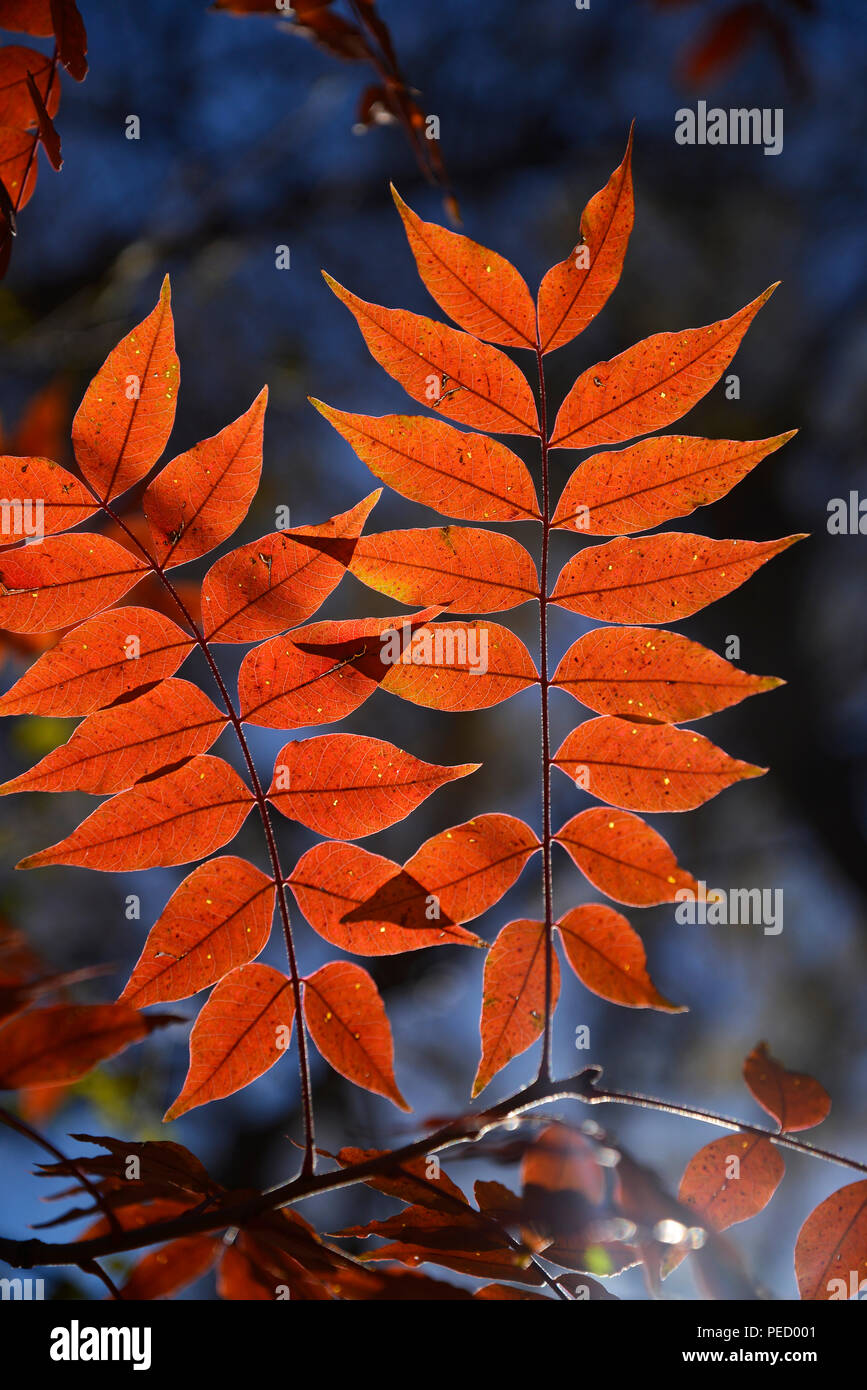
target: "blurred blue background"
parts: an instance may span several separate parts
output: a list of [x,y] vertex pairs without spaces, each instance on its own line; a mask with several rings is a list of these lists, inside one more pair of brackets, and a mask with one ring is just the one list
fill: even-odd
[[[557,404],[578,372],[649,334],[726,317],[778,278],[783,282],[738,353],[739,401],[717,386],[684,421],[688,433],[749,439],[800,430],[723,501],[679,528],[754,539],[813,533],[734,594],[686,622],[683,631],[718,651],[736,634],[745,670],[785,677],[788,685],[701,725],[726,751],[772,769],[687,816],[651,817],[686,866],[712,886],[783,887],[786,925],[778,937],[750,927],[680,927],[671,907],[633,911],[658,988],[691,1010],[671,1016],[610,1006],[566,976],[554,1031],[557,1071],[599,1061],[609,1083],[762,1121],[739,1078],[743,1058],[761,1037],[791,1067],[811,1071],[829,1088],[835,1103],[815,1142],[864,1157],[867,759],[864,537],[827,534],[827,501],[864,488],[867,332],[863,239],[866,27],[861,0],[777,6],[802,71],[796,82],[771,44],[761,40],[696,88],[683,78],[684,58],[706,21],[728,5],[595,0],[581,12],[569,0],[380,4],[407,76],[441,124],[441,146],[470,235],[513,259],[531,286],[574,245],[580,210],[620,161],[634,116],[636,222],[621,284],[597,322],[550,360],[549,392]],[[83,0],[92,72],[81,87],[65,79],[58,121],[66,164],[59,176],[43,165],[0,296],[0,407],[7,430],[48,383],[66,395],[68,418],[107,351],[154,304],[162,274],[171,272],[182,381],[172,454],[219,430],[269,384],[263,488],[238,540],[273,530],[275,507],[289,505],[293,524],[317,523],[353,504],[376,483],[305,397],[375,414],[413,407],[368,355],[353,321],[319,277],[322,266],[366,300],[431,313],[387,189],[390,179],[423,217],[442,220],[441,195],[423,182],[398,127],[350,133],[366,75],[261,18],[216,14],[194,0]],[[44,1127],[61,1144],[69,1131],[177,1139],[193,1149],[223,1183],[275,1183],[294,1172],[300,1136],[295,1052],[248,1090],[162,1127],[159,1117],[180,1088],[188,1061],[183,1028],[163,1032],[87,1079]],[[395,1030],[398,1081],[417,1113],[409,1119],[315,1062],[319,1144],[394,1145],[427,1117],[461,1111],[477,1064],[482,954],[447,948],[369,962]],[[115,973],[77,988],[79,999],[115,998],[182,870],[104,877],[66,868],[14,875],[12,863],[67,833],[92,806],[86,797],[30,795],[2,804],[2,908],[55,970],[111,960]],[[402,861],[430,834],[482,811],[508,810],[540,826],[536,697],[527,693],[490,712],[457,717],[410,707],[380,692],[344,727],[386,737],[436,763],[483,762],[473,778],[441,791],[407,820],[364,844]],[[749,1268],[776,1298],[795,1297],[791,1250],[801,1221],[847,1174],[791,1155],[785,1184],[763,1214],[732,1232]],[[703,97],[712,105],[783,108],[784,150],[677,145],[674,113]],[[592,1114],[676,1189],[685,1161],[716,1132],[688,1121],[610,1107]],[[26,1141],[3,1137],[0,1231],[19,1236],[45,1216]],[[68,724],[25,719],[4,725],[1,766],[9,777],[68,735]],[[490,940],[506,921],[540,914],[536,860],[512,892],[475,926]],[[390,1209],[381,1198],[355,1190],[307,1212],[325,1230]],[[396,605],[347,578],[319,616],[386,614]],[[432,512],[385,494],[371,528],[434,524]],[[597,897],[563,854],[555,864],[558,910]],[[336,956],[293,911],[303,972]],[[535,1073],[536,1049],[496,1077],[485,1097],[504,1096]],[[290,868],[315,837],[277,816],[282,862]],[[587,799],[558,776],[553,823],[558,826]],[[579,619],[555,612],[551,646],[555,659],[583,628]],[[255,729],[250,742],[265,771],[286,736]],[[582,715],[567,695],[555,695],[555,744]],[[101,1297],[96,1281],[49,1275],[55,1293]],[[237,851],[264,864],[260,829],[251,817]],[[530,605],[505,617],[532,644],[536,622]],[[695,1297],[687,1264],[665,1285],[671,1297]],[[553,458],[555,494],[578,459],[562,450]],[[611,1282],[618,1295],[645,1297],[639,1275]],[[124,897],[141,894],[141,921],[125,920]],[[1,672],[5,689],[24,667],[14,652]],[[590,1024],[590,1052],[575,1053],[577,1025]],[[124,138],[128,115],[140,116],[141,140]],[[459,1181],[483,1170],[463,1161],[449,1169]],[[291,248],[291,270],[275,269],[277,246]],[[232,676],[239,653],[225,647],[220,661]],[[279,933],[263,959],[282,965]],[[573,547],[558,537],[554,572]],[[213,1297],[212,1276],[190,1296]],[[228,735],[216,750],[235,760]],[[511,529],[532,546],[532,527]],[[199,999],[179,1008],[192,1021]]]

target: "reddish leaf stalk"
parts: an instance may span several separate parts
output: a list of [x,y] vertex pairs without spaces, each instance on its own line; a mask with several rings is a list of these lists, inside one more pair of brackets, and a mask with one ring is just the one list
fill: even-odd
[[545,1007],[542,1055],[537,1079],[541,1082],[550,1081],[551,1073],[553,1018],[553,930],[554,926],[551,809],[551,765],[549,699],[550,682],[548,664],[547,621],[548,593],[548,561],[550,528],[549,441],[547,419],[547,402],[542,343],[537,310],[536,351],[540,399],[540,438],[542,493],[542,528],[539,601],[540,619],[540,686],[541,708],[543,830],[542,839],[542,867],[545,922]]

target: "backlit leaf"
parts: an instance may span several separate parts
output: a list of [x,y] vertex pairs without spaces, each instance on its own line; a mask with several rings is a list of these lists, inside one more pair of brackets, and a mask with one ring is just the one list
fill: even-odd
[[[546,932],[545,923],[522,920],[508,924],[501,930],[485,961],[481,1023],[482,1055],[472,1092],[474,1099],[510,1060],[527,1049],[542,1035],[545,1016],[545,950]],[[559,995],[559,968],[556,957],[552,955],[552,1009]]]
[[741,671],[715,653],[677,633],[634,627],[595,629],[577,640],[562,658],[553,677],[553,684],[566,690],[587,707],[601,714],[674,723],[694,720],[739,702],[747,696],[775,688],[784,683],[779,678],[754,676]]
[[[0,459],[0,496],[3,500],[3,544],[34,534],[34,526],[38,522],[41,534],[50,535],[78,525],[97,510],[97,504],[88,490],[75,476],[49,458],[2,455]],[[2,158],[0,153],[0,177],[3,173]],[[8,508],[9,522],[5,516]]]
[[772,438],[758,441],[713,440],[682,436],[668,436],[646,439],[623,450],[596,454],[582,462],[571,476],[558,501],[551,525],[589,535],[622,535],[645,530],[677,517],[682,517],[723,497],[765,457],[778,449],[798,432],[790,431]]
[[520,369],[501,351],[468,334],[406,310],[390,309],[361,300],[325,274],[326,283],[354,314],[371,354],[412,398],[469,427],[495,433],[531,435],[538,433],[538,419],[535,401],[527,381]]
[[595,194],[586,207],[581,218],[578,244],[566,259],[547,272],[541,284],[538,298],[539,332],[542,349],[547,353],[575,338],[599,312],[618,283],[634,218],[631,170],[632,134],[630,130],[626,154],[604,188]]
[[392,186],[392,195],[402,219],[421,278],[439,307],[464,330],[486,341],[512,347],[536,348],[535,312],[532,297],[520,273],[504,258],[462,235],[422,220],[407,205]]
[[775,541],[714,540],[686,533],[666,532],[638,539],[619,538],[602,545],[583,548],[561,571],[551,596],[552,601],[569,610],[603,622],[630,623],[678,621],[693,614],[737,588],[762,565],[804,536],[795,534]]
[[91,714],[74,732],[70,739],[26,772],[0,786],[0,796],[19,791],[53,791],[76,790],[99,794],[118,792],[182,759],[207,751],[226,726],[227,718],[202,691],[185,679],[170,678],[125,704]]
[[681,888],[697,892],[698,885],[691,874],[681,868],[664,838],[638,817],[625,811],[594,807],[580,813],[567,822],[554,837],[593,885],[616,901],[636,906],[649,906],[676,900],[676,894]]
[[382,1000],[370,975],[359,966],[346,962],[335,962],[324,966],[304,981],[303,1007],[305,1023],[318,1050],[333,1068],[356,1085],[392,1100],[401,1109],[407,1111],[411,1108],[401,1095],[394,1077],[392,1035]]
[[218,434],[201,442],[166,465],[147,487],[142,502],[153,540],[155,558],[164,567],[180,565],[205,554],[231,536],[246,515],[258,487],[262,464],[262,441],[267,392],[265,387],[247,412]]
[[789,1071],[770,1054],[766,1043],[762,1042],[747,1057],[743,1070],[744,1079],[754,1097],[765,1111],[779,1124],[781,1132],[795,1132],[816,1126],[825,1119],[831,1108],[830,1097],[818,1081],[806,1074]]
[[653,335],[606,362],[596,363],[579,377],[565,399],[557,416],[551,441],[551,448],[579,448],[625,441],[667,425],[682,416],[711,389],[733,357],[750,323],[777,286],[773,286],[730,318],[701,328]]
[[206,574],[202,588],[202,606],[207,638],[220,642],[254,642],[270,637],[312,616],[340,581],[351,560],[360,532],[380,493],[375,492],[353,508],[317,526],[278,531],[243,546],[218,560]]
[[53,117],[57,111],[60,99],[60,84],[56,79],[52,80],[52,62],[46,54],[30,47],[18,45],[4,45],[0,50],[0,125],[31,130],[36,124],[36,118],[26,76],[30,73],[36,84],[49,115]]
[[75,456],[82,472],[103,499],[109,500],[139,481],[158,460],[167,443],[174,421],[179,381],[179,362],[175,352],[169,281],[166,276],[156,307],[109,355],[86,392],[73,423],[72,434]]
[[767,1205],[785,1174],[785,1163],[779,1151],[768,1139],[753,1135],[735,1133],[723,1136],[704,1146],[688,1163],[681,1182],[677,1198],[686,1205],[694,1208],[713,1230],[722,1231],[757,1214]]
[[646,954],[640,938],[624,916],[604,904],[584,904],[568,911],[557,924],[569,963],[582,983],[590,990],[613,1003],[641,1008],[648,1007],[671,1012],[684,1012],[684,1007],[671,1003],[662,996],[653,984],[646,970]]
[[0,700],[0,715],[34,714],[58,717],[86,715],[145,685],[173,675],[196,643],[171,619],[149,609],[131,606],[100,614],[76,627],[37,660]]
[[374,918],[348,923],[343,918],[375,894],[377,890],[400,873],[400,866],[359,846],[333,841],[317,844],[302,856],[288,880],[300,909],[314,930],[332,944],[348,952],[367,956],[390,955],[432,946],[462,944],[482,947],[484,943],[439,912],[435,915],[430,911],[434,904],[425,904],[428,914],[425,926],[411,924],[406,927]]
[[152,1300],[168,1296],[188,1286],[208,1272],[224,1249],[221,1241],[212,1235],[196,1235],[177,1239],[146,1254],[135,1267],[122,1289],[122,1298],[133,1301]]
[[634,724],[614,717],[601,717],[585,722],[568,735],[553,759],[556,765],[592,795],[615,806],[640,812],[692,810],[740,779],[763,775],[766,770],[732,758],[701,735],[669,725]]
[[826,1301],[851,1297],[862,1287],[867,1276],[867,1179],[843,1187],[824,1200],[807,1218],[798,1236],[795,1253],[795,1268],[801,1299],[807,1301]]
[[540,518],[535,488],[529,470],[519,457],[502,444],[483,435],[464,433],[440,420],[427,417],[396,415],[375,417],[339,411],[311,398],[314,406],[336,428],[375,476],[405,497],[449,516],[471,521],[510,521]]
[[424,762],[384,741],[353,734],[333,734],[287,743],[277,757],[268,797],[284,815],[322,834],[347,840],[376,832],[404,818],[431,793],[448,782],[470,774],[481,765],[467,764],[447,768]]
[[254,803],[253,795],[232,767],[221,759],[205,753],[192,758],[178,769],[122,792],[98,807],[67,839],[22,860],[17,868],[33,868],[51,864],[79,865],[106,872],[174,865],[205,857],[223,846],[235,836]]
[[163,1118],[167,1122],[209,1101],[223,1098],[240,1090],[265,1072],[279,1060],[289,1045],[295,1012],[292,984],[288,978],[266,965],[253,963],[240,966],[220,981],[201,1010],[190,1037],[190,1067],[181,1092]]
[[265,946],[270,930],[276,894],[274,882],[253,865],[235,856],[222,856],[200,865],[178,886],[150,932],[143,951],[119,1000],[141,1008],[164,1001],[186,998],[211,985],[237,967],[255,958]]
[[510,536],[478,528],[448,526],[440,528],[388,531],[360,538],[356,545],[348,567],[354,576],[373,589],[407,604],[434,602],[455,612],[492,612],[510,609],[538,596],[539,583],[534,562],[528,551]]
[[0,553],[0,627],[13,632],[50,632],[76,623],[111,605],[136,584],[148,567],[127,549],[104,536],[96,534],[77,533],[50,537],[36,545],[28,545]]
[[98,1063],[141,1040],[154,1030],[177,1020],[168,1015],[144,1015],[124,1003],[94,1005],[58,1005],[32,1010],[13,1019],[0,1030],[0,1089],[13,1089],[23,1086],[65,1083],[82,1076]]

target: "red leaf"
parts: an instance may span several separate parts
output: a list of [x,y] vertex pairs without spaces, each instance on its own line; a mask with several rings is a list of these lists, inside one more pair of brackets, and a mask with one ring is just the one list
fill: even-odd
[[618,283],[634,218],[631,165],[633,135],[631,129],[626,154],[604,188],[592,198],[582,214],[578,244],[566,259],[547,272],[540,287],[538,299],[539,333],[543,351],[547,353],[575,338],[599,312]]
[[87,40],[84,24],[74,0],[50,0],[51,19],[60,60],[76,81],[83,81],[88,71],[88,65],[86,60]]
[[483,947],[485,943],[445,917],[428,917],[424,926],[412,923],[405,927],[371,918],[347,923],[344,917],[375,895],[377,890],[400,874],[399,865],[355,845],[332,841],[315,845],[302,856],[288,880],[300,909],[314,930],[332,944],[347,952],[369,956],[390,955],[432,946],[460,944]]
[[175,350],[169,279],[165,278],[157,305],[143,321],[114,348],[88,388],[73,422],[72,436],[76,459],[85,477],[105,501],[127,490],[147,473],[165,449],[174,421],[179,380],[179,363]]
[[205,752],[224,730],[228,719],[198,687],[182,679],[167,679],[130,702],[89,715],[74,732],[70,739],[26,772],[0,786],[0,796],[19,791],[52,791],[76,790],[98,794],[118,792],[194,754]]
[[202,601],[207,637],[214,642],[251,642],[270,637],[311,616],[339,583],[352,557],[361,528],[380,495],[376,491],[352,508],[317,526],[278,531],[243,546],[218,560],[206,574],[202,588]]
[[777,286],[772,286],[733,317],[701,328],[653,335],[610,360],[592,366],[579,377],[560,408],[551,441],[551,448],[578,448],[623,441],[667,425],[682,416],[710,390],[733,357],[750,323]]
[[11,526],[8,530],[4,513],[3,537],[5,543],[24,539],[38,521],[41,532],[48,535],[74,527],[97,511],[97,505],[87,488],[69,472],[48,458],[5,455],[0,457],[0,494],[8,506]]
[[699,887],[692,875],[680,868],[674,855],[664,838],[638,817],[621,810],[591,808],[572,817],[553,838],[564,848],[584,875],[600,890],[616,901],[636,906],[649,906],[676,900],[677,891],[684,888],[697,892]]
[[433,602],[456,612],[494,612],[513,608],[538,596],[539,583],[535,565],[528,551],[510,536],[484,529],[448,526],[440,528],[390,531],[364,537],[356,545],[349,567],[351,573],[371,588],[407,604]]
[[154,543],[155,557],[163,567],[178,566],[205,554],[231,536],[246,515],[258,487],[262,464],[262,441],[267,392],[265,387],[247,412],[218,434],[198,444],[166,465],[146,489],[142,502]]
[[60,102],[60,84],[53,76],[53,65],[49,57],[33,48],[16,45],[0,46],[0,125],[26,130],[35,127],[37,120],[27,79],[28,73],[33,77],[49,116],[55,117]]
[[164,615],[142,607],[126,607],[96,616],[65,635],[59,643],[39,658],[0,700],[0,715],[27,714],[71,716],[88,714],[130,693],[141,686],[173,675],[196,643]]
[[65,1083],[81,1077],[99,1062],[115,1055],[133,1043],[140,1041],[155,1029],[177,1020],[169,1015],[144,1015],[124,1003],[95,1005],[57,1005],[30,1011],[11,1020],[0,1031],[0,1089],[13,1089],[23,1086]]
[[796,534],[774,541],[713,540],[688,533],[665,532],[639,539],[619,538],[602,545],[584,548],[563,567],[550,598],[560,606],[603,622],[627,623],[676,621],[688,617],[737,588],[766,562],[805,536]]
[[28,545],[0,553],[0,627],[15,632],[47,632],[70,626],[111,605],[137,583],[149,567],[128,550],[102,535],[85,533],[49,537],[37,545]]
[[784,685],[781,679],[748,675],[703,646],[675,633],[635,627],[597,629],[584,635],[571,646],[558,665],[552,684],[566,690],[589,709],[604,714],[651,721],[677,723],[694,720],[737,703],[749,696]]
[[188,1286],[208,1272],[216,1262],[223,1248],[221,1241],[211,1235],[197,1235],[177,1239],[149,1253],[136,1265],[121,1291],[123,1299],[134,1301],[152,1300],[168,1296]]
[[98,807],[67,839],[21,860],[17,868],[32,868],[52,864],[79,865],[104,871],[116,871],[174,865],[205,857],[232,840],[254,804],[253,796],[237,773],[222,759],[206,754],[194,757],[174,771],[123,792]]
[[190,1067],[181,1092],[163,1118],[168,1121],[212,1100],[224,1098],[251,1083],[277,1062],[289,1045],[295,1012],[292,984],[288,978],[268,966],[254,963],[242,965],[223,978],[213,991],[200,1013],[190,1037]]
[[274,882],[249,862],[234,856],[223,856],[200,865],[176,889],[153,928],[120,999],[139,1007],[190,997],[257,956],[267,943],[272,921],[276,891]]
[[[507,1063],[531,1046],[542,1034],[545,1017],[545,952],[546,930],[545,923],[521,920],[509,924],[501,930],[488,955],[485,964],[481,1021],[482,1055],[472,1092],[474,1099]],[[552,1010],[559,995],[559,967],[556,956],[552,956]]]
[[60,138],[46,109],[40,90],[31,73],[27,71],[27,86],[36,116],[40,140],[52,166],[55,170],[59,170],[63,163]]
[[439,921],[455,923],[474,919],[500,899],[516,881],[528,859],[542,846],[531,828],[515,817],[495,813],[483,815],[430,837],[406,863],[402,870],[351,912],[344,915],[343,922],[390,921],[411,930],[428,929],[433,905],[439,909]]
[[326,282],[355,316],[371,354],[417,401],[473,428],[490,432],[525,435],[538,433],[538,416],[532,392],[522,372],[505,354],[474,337],[428,318],[399,309],[388,309],[359,299],[325,273]]
[[479,763],[447,768],[424,762],[384,741],[353,734],[332,734],[286,744],[278,755],[268,797],[283,814],[322,834],[348,840],[373,833],[402,819],[440,786],[478,770]]
[[678,1195],[679,1201],[695,1209],[712,1230],[722,1231],[757,1214],[767,1205],[785,1174],[784,1158],[768,1139],[746,1134],[730,1134],[721,1137],[704,1146],[688,1163],[682,1179]]
[[374,475],[403,496],[457,519],[475,521],[510,521],[539,518],[540,514],[533,479],[523,461],[504,445],[481,434],[466,434],[440,420],[416,416],[394,415],[375,417],[339,411],[311,397],[311,403],[343,436]]
[[372,978],[359,966],[345,962],[334,962],[323,967],[304,981],[303,1005],[305,1022],[316,1047],[331,1066],[354,1084],[390,1099],[401,1109],[407,1111],[411,1109],[400,1093],[394,1077],[392,1035],[383,1004]]
[[795,1253],[795,1268],[801,1299],[807,1301],[828,1301],[857,1297],[867,1273],[867,1180],[861,1180],[844,1187],[825,1199],[807,1218],[798,1236]]
[[763,459],[787,443],[798,431],[790,431],[772,438],[759,441],[712,440],[681,436],[663,436],[642,441],[623,450],[596,454],[582,462],[571,476],[558,501],[551,525],[589,535],[620,535],[646,530],[670,519],[684,516],[723,497]]
[[18,30],[40,37],[49,37],[53,32],[53,27],[50,0],[0,0],[0,28],[8,30]]
[[9,126],[0,127],[0,179],[7,190],[14,210],[18,212],[28,203],[34,191],[38,175],[38,163],[34,155],[34,138],[32,134]]
[[421,278],[439,307],[464,330],[486,341],[512,347],[536,348],[535,312],[532,297],[520,273],[504,258],[464,236],[420,219],[400,197],[392,184],[391,192],[402,219]]
[[779,1124],[781,1132],[794,1132],[810,1128],[822,1122],[827,1116],[831,1107],[830,1097],[820,1083],[807,1074],[789,1071],[769,1053],[765,1042],[757,1045],[745,1060],[743,1071],[744,1079],[751,1092],[762,1108]]
[[617,1004],[641,1008],[648,1007],[670,1012],[684,1012],[686,1007],[672,1004],[662,996],[653,984],[646,970],[646,955],[640,938],[625,918],[610,907],[599,904],[585,904],[568,911],[557,924],[569,963],[583,984],[599,996]]
[[637,725],[618,718],[602,717],[588,721],[569,733],[552,761],[594,796],[613,805],[640,812],[692,810],[740,779],[763,775],[766,770],[732,758],[701,735],[668,725]]

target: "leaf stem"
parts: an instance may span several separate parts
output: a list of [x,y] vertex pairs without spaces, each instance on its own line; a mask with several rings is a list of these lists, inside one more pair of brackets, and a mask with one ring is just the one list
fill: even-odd
[[542,1054],[537,1080],[541,1082],[550,1081],[552,1052],[554,946],[553,941],[554,917],[552,859],[551,808],[551,776],[547,623],[550,522],[549,445],[547,418],[547,398],[541,338],[537,311],[536,348],[540,403],[540,434],[542,493],[542,527],[539,602],[540,618],[540,670],[543,834],[542,839],[542,866],[545,921],[545,998]]

